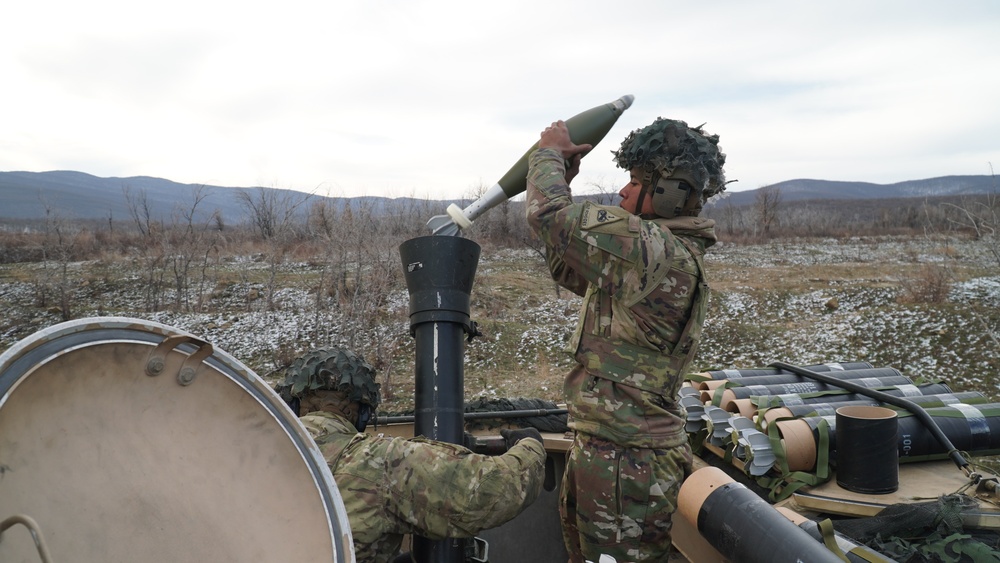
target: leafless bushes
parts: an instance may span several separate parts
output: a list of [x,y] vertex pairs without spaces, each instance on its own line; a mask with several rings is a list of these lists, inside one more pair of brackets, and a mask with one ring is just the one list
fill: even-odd
[[781,189],[773,185],[763,187],[757,191],[754,204],[754,212],[756,216],[764,237],[770,237],[772,227],[777,227],[779,224],[779,211],[782,199]]
[[[929,232],[963,236],[982,237],[984,241],[998,241],[995,231],[1000,210],[1000,198],[993,196],[978,196],[864,200],[825,200],[789,201],[778,194],[777,198],[760,195],[751,205],[735,205],[727,198],[706,207],[704,215],[715,220],[717,233],[723,241],[754,243],[776,238],[805,237],[843,238],[855,236],[880,236],[884,235],[921,236]],[[1000,243],[994,247],[1000,264]]]
[[949,220],[959,228],[971,232],[975,240],[980,241],[1000,267],[1000,214],[1000,192],[994,185],[994,192],[980,198],[965,198],[958,204],[947,204],[951,212]]
[[[216,210],[205,208],[207,189],[194,188],[185,203],[160,216],[143,191],[123,191],[130,212],[124,221],[73,223],[52,215],[43,223],[0,231],[0,262],[30,262],[37,304],[69,318],[93,295],[76,291],[84,281],[76,272],[73,263],[88,260],[120,265],[142,296],[142,314],[163,311],[202,313],[217,311],[219,298],[239,298],[245,311],[279,311],[276,296],[292,277],[305,278],[317,322],[333,313],[354,329],[341,334],[331,326],[318,339],[347,338],[345,344],[359,347],[362,338],[371,360],[382,368],[407,339],[405,331],[385,331],[389,302],[404,288],[397,246],[408,238],[429,235],[425,222],[444,211],[445,203],[410,198],[392,208],[374,199],[339,200],[265,190],[240,192],[244,211],[243,222],[228,226]],[[930,200],[826,202],[788,202],[775,190],[763,190],[754,204],[740,207],[723,202],[707,208],[707,214],[717,220],[717,232],[723,241],[756,243],[768,238],[817,236],[839,238],[898,233],[916,235],[931,232],[972,236],[988,245],[1000,265],[1000,250],[997,246],[998,202],[996,197],[941,201]],[[478,241],[485,249],[533,247],[521,201],[506,202],[482,216],[463,235]],[[939,302],[946,297],[949,281],[946,275],[930,264],[903,287],[901,298],[913,302]],[[481,195],[482,187],[470,192],[469,202]],[[309,265],[301,271],[289,266],[295,262]],[[478,287],[487,292],[488,275]]]
[[948,268],[939,264],[924,264],[916,274],[900,280],[901,292],[899,299],[901,303],[918,304],[916,303],[935,304],[945,302],[952,287],[952,276]]

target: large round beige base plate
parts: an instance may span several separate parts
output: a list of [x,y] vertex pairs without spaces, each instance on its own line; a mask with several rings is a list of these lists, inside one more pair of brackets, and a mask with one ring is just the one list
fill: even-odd
[[0,522],[19,516],[37,524],[38,546],[27,526],[13,524],[0,535],[0,562],[39,561],[41,544],[55,562],[167,561],[354,561],[351,539],[343,504],[319,450],[292,413],[262,379],[227,354],[185,332],[153,322],[122,318],[94,318],[67,322],[39,332],[15,345],[0,357]]

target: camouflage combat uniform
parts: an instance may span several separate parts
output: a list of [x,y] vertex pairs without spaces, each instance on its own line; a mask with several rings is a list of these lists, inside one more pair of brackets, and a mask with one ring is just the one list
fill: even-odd
[[537,498],[544,478],[544,449],[536,439],[519,440],[506,454],[498,456],[478,455],[461,446],[422,439],[385,438],[358,432],[346,418],[324,412],[314,412],[299,418],[312,435],[328,463],[346,507],[358,562],[388,562],[397,554],[404,534],[416,534],[435,540],[451,537],[471,537],[483,530],[503,524],[517,515]]
[[613,555],[618,561],[664,561],[670,545],[671,516],[681,481],[690,471],[691,455],[684,430],[684,413],[675,396],[700,340],[708,293],[701,262],[705,248],[715,243],[714,222],[696,217],[645,220],[618,207],[572,202],[561,154],[555,149],[538,149],[529,158],[527,216],[530,226],[546,245],[550,273],[559,284],[584,297],[580,323],[569,346],[578,363],[565,379],[564,392],[576,437],[568,458],[561,498],[564,537],[573,561],[598,560],[601,554]]

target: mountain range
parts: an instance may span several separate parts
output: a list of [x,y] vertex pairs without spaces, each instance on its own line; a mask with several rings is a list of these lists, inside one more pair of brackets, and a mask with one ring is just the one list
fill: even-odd
[[[35,220],[54,214],[66,219],[103,220],[129,220],[129,210],[126,193],[135,201],[141,196],[153,214],[165,219],[176,209],[191,209],[199,189],[203,199],[198,203],[198,211],[218,212],[227,223],[237,223],[246,212],[239,191],[256,198],[265,193],[272,197],[301,200],[307,197],[327,199],[339,208],[350,201],[354,205],[365,205],[378,212],[388,212],[399,206],[413,207],[426,201],[409,198],[387,198],[371,196],[360,198],[331,198],[289,190],[261,187],[227,187],[180,183],[153,177],[103,178],[75,171],[27,172],[0,172],[0,219]],[[993,175],[975,176],[948,176],[888,184],[807,179],[797,179],[780,182],[769,186],[780,190],[781,201],[917,198],[998,193],[998,183]],[[724,204],[739,206],[752,204],[761,188],[734,192],[731,187]],[[454,199],[431,207],[443,209]]]

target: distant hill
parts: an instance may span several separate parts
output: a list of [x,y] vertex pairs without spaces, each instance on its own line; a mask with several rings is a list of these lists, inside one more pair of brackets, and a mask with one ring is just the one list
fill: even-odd
[[299,191],[257,187],[227,187],[193,184],[184,184],[154,177],[103,178],[76,171],[52,171],[48,172],[0,172],[0,218],[7,219],[29,220],[45,218],[47,209],[62,218],[71,219],[129,221],[130,217],[125,194],[127,190],[134,199],[142,195],[157,219],[168,220],[175,210],[191,210],[197,189],[201,188],[204,199],[198,203],[197,214],[208,217],[217,210],[228,224],[238,223],[245,214],[239,193],[243,192],[255,196],[259,190],[271,191],[273,196],[297,202],[309,198],[322,199],[332,202],[340,209],[350,200],[354,206],[365,205],[381,213],[397,205],[411,204],[415,201],[410,198],[397,199],[367,196],[362,198],[331,198],[323,196],[313,196]]
[[[195,191],[202,185],[184,184],[154,177],[102,178],[76,171],[21,172],[0,172],[0,219],[30,220],[45,218],[47,209],[62,218],[72,219],[129,221],[130,217],[125,196],[126,189],[135,197],[142,193],[157,219],[169,220],[174,210],[189,210],[193,204]],[[950,176],[883,185],[871,183],[797,179],[773,184],[781,193],[781,201],[789,203],[810,200],[889,199],[998,193],[998,187],[995,177],[985,176]],[[205,185],[202,199],[197,211],[207,217],[217,210],[228,224],[238,223],[246,215],[237,193],[248,192],[254,195],[260,190],[275,191],[277,197],[289,197],[296,201],[308,196],[302,192],[259,187],[226,187]],[[330,201],[340,209],[349,201],[354,205],[364,205],[378,212],[390,212],[403,206],[413,207],[424,201],[410,198],[387,198],[367,196],[363,198],[329,198],[322,196],[310,196]],[[758,189],[729,193],[724,205],[742,206],[754,203]],[[445,209],[449,201],[431,207]]]
[[[808,179],[797,179],[780,182],[770,185],[780,190],[782,202],[792,202],[809,200],[888,199],[957,196],[994,193],[1000,194],[1000,183],[995,177],[987,175],[978,176],[948,176],[919,180],[913,180],[890,184],[878,184],[863,182],[851,182]],[[758,189],[743,191],[731,192],[724,201],[731,205],[740,206],[754,203]]]

